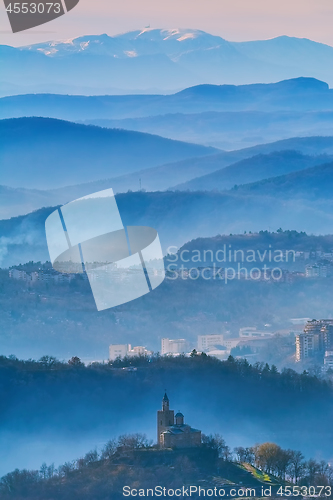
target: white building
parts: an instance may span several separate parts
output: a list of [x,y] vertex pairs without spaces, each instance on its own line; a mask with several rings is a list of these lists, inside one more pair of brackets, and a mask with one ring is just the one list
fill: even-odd
[[256,338],[272,336],[274,335],[273,333],[265,331],[259,331],[254,327],[244,327],[246,328],[241,328],[239,331],[239,336],[242,338]]
[[132,348],[131,348],[130,344],[129,346],[130,348],[127,353],[127,356],[131,356],[150,355],[152,354],[152,352],[147,350],[145,347],[141,346],[136,346]]
[[229,350],[229,351],[235,347],[240,343],[241,339],[239,338],[234,338],[230,339],[225,339],[223,343],[227,350]]
[[109,358],[112,362],[113,361],[118,358],[122,358],[126,357],[128,352],[131,348],[131,345],[129,344],[120,345],[120,344],[109,345]]
[[109,346],[109,361],[113,361],[118,358],[130,357],[142,355],[149,355],[153,353],[147,350],[144,346],[134,346],[132,349],[131,344],[113,344]]
[[223,346],[224,344],[224,339],[222,334],[212,334],[208,335],[200,335],[198,336],[197,345],[197,350],[200,352],[204,352],[214,348],[214,347],[219,346]]
[[325,352],[324,363],[324,369],[327,370],[329,369],[333,369],[333,351],[327,351]]
[[328,276],[328,269],[326,265],[320,264],[318,265],[317,264],[310,266],[306,266],[306,268],[305,273],[307,278],[314,278],[318,277],[325,278]]
[[25,271],[14,269],[13,269],[9,271],[9,278],[17,280],[21,280],[26,281],[27,279],[27,274]]
[[187,352],[189,347],[188,342],[184,339],[176,339],[162,338],[161,343],[161,355],[172,354],[181,354]]

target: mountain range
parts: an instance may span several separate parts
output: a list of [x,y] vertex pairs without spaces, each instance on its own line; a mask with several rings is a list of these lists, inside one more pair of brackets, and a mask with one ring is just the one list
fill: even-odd
[[293,197],[307,199],[312,202],[328,200],[332,200],[333,184],[333,160],[325,164],[275,177],[252,183],[239,186],[235,186],[234,190],[236,190],[241,194],[246,194],[275,197],[282,201],[284,199],[290,199]]
[[177,113],[145,117],[109,120],[105,119],[85,120],[84,123],[110,128],[118,128],[149,133],[155,133],[168,138],[198,143],[223,149],[239,149],[296,136],[300,137],[318,135],[331,135],[333,128],[333,111],[273,111],[269,112],[259,111],[240,111],[232,112],[228,111],[222,112],[210,111],[199,113]]
[[242,149],[256,145],[297,136],[301,137],[315,135],[331,135],[333,127],[333,92],[326,83],[310,78],[300,78],[292,80],[282,81],[274,84],[234,86],[226,85],[199,85],[171,95],[82,96],[41,94],[13,96],[0,99],[0,115],[1,119],[34,116],[67,120],[80,123],[160,135],[166,138],[205,145],[227,150]]
[[115,193],[125,193],[130,190],[161,191],[170,190],[187,191],[223,191],[231,189],[236,185],[251,183],[328,163],[333,158],[333,137],[295,138],[233,151],[220,151],[195,145],[172,141],[153,135],[81,125],[53,119],[35,118],[0,120],[1,142],[0,160],[6,167],[0,174],[0,192],[1,196],[0,217],[4,219],[25,214],[42,207],[63,204],[79,197],[111,187]]
[[18,188],[48,189],[117,176],[168,162],[215,153],[219,150],[198,145],[174,141],[157,136],[128,131],[103,129],[98,127],[81,125],[52,119],[38,118],[0,120],[0,161],[2,165],[0,176],[0,184]]
[[[268,40],[245,42],[231,42],[203,31],[190,29],[144,29],[113,36],[103,35],[87,35],[73,39],[48,42],[15,48],[7,46],[0,46],[0,63],[5,77],[2,81],[2,96],[16,93],[55,92],[93,94],[104,94],[116,89],[123,93],[130,91],[145,91],[155,89],[162,91],[179,89],[203,83],[220,84],[244,84],[260,82],[266,83],[303,76],[315,77],[326,81],[331,85],[333,81],[333,47],[306,39],[283,36]],[[23,84],[21,74],[25,75]]]
[[236,185],[250,183],[264,179],[272,178],[293,172],[324,164],[333,159],[333,155],[320,155],[314,156],[306,155],[294,150],[283,150],[264,154],[260,154],[247,158],[229,166],[181,184],[175,186],[173,189],[198,191],[199,190],[220,190],[231,189]]
[[281,112],[292,111],[296,113],[319,111],[326,112],[333,109],[333,92],[325,82],[312,78],[299,78],[282,81],[277,83],[242,85],[200,85],[188,88],[170,95],[116,95],[94,96],[47,94],[14,95],[0,99],[0,118],[12,118],[26,116],[39,116],[62,119],[73,121],[86,120],[121,120],[166,115],[177,113],[188,114],[214,112],[247,112],[251,111],[270,112]]
[[[333,202],[331,196],[333,185],[333,162],[262,181],[255,184],[246,185],[227,191],[197,191],[193,192],[171,191],[150,193],[138,192],[125,193],[116,195],[117,202],[124,225],[146,225],[158,230],[164,254],[169,252],[169,247],[179,247],[186,242],[198,237],[209,237],[219,234],[239,234],[245,231],[257,232],[268,227],[290,229],[316,234],[330,234],[333,222]],[[0,221],[0,267],[4,267],[30,261],[44,261],[48,259],[48,253],[46,245],[44,224],[47,217],[55,208],[42,208],[28,215]]]

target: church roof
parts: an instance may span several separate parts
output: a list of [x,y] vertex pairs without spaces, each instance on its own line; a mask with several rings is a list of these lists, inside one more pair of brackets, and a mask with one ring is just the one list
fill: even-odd
[[179,412],[174,416],[177,417],[184,417],[184,415],[180,412]]
[[168,402],[169,402],[169,399],[166,392],[165,393],[163,399],[163,401]]
[[167,427],[167,429],[162,433],[165,434],[170,434],[177,435],[185,433],[200,433],[201,431],[197,429],[195,429],[186,424],[182,424],[184,425],[175,425]]

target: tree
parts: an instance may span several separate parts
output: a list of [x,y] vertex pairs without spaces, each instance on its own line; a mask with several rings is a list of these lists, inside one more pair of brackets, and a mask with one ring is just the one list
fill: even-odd
[[118,447],[121,448],[130,450],[146,448],[150,447],[152,445],[152,441],[148,440],[145,434],[135,433],[137,434],[133,434],[121,435],[118,439]]
[[289,466],[291,462],[291,450],[284,450],[280,448],[281,449],[277,450],[276,457],[276,470],[278,475],[281,479],[285,480],[287,471]]
[[267,442],[260,445],[256,445],[254,448],[255,460],[257,467],[269,473],[278,472],[278,461],[281,454],[282,450],[279,446],[274,443]]
[[226,461],[232,461],[233,457],[232,451],[228,445],[225,445],[222,449],[221,458]]
[[99,460],[99,456],[97,450],[91,450],[91,451],[87,453],[84,457],[84,461],[86,465],[97,462]]
[[294,480],[295,484],[298,484],[298,482],[304,471],[305,467],[304,457],[302,453],[299,451],[290,450],[290,461],[288,469],[289,473]]
[[49,467],[48,465],[47,472],[47,478],[52,478],[54,476],[55,470],[55,466],[53,462]]
[[219,457],[225,459],[223,460],[230,461],[232,458],[232,454],[229,447],[226,445],[225,441],[221,435],[220,434],[208,435],[208,436],[203,434],[202,437],[202,444],[206,447],[213,449],[217,451]]
[[45,480],[47,476],[47,474],[48,468],[46,463],[44,462],[41,466],[40,470],[40,474],[43,479]]
[[117,447],[117,441],[114,439],[112,439],[107,442],[103,448],[101,453],[101,457],[103,460],[110,459],[112,458],[116,451]]
[[234,452],[237,458],[237,461],[240,462],[245,462],[246,460],[245,461],[246,452],[244,447],[236,447],[235,449],[234,447]]
[[66,462],[65,464],[61,465],[58,469],[58,473],[60,477],[65,477],[69,475],[74,469],[75,471],[75,464],[72,462]]
[[316,460],[312,459],[311,459],[307,462],[306,463],[306,470],[308,478],[309,485],[315,485],[316,483],[315,479],[320,469],[320,467]]
[[83,362],[81,361],[79,357],[75,356],[68,361],[68,363],[69,365],[75,367],[83,367],[85,366]]
[[54,367],[55,365],[59,364],[59,361],[54,357],[45,355],[39,359],[39,363],[43,366],[47,367],[48,368]]

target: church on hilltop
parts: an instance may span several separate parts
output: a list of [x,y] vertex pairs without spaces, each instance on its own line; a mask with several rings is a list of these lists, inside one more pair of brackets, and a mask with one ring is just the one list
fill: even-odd
[[162,410],[157,411],[157,442],[160,448],[164,449],[167,448],[192,448],[201,446],[201,431],[193,428],[190,426],[184,423],[184,415],[179,412],[174,416],[174,410],[170,410],[169,405],[169,400],[166,392],[162,401]]

